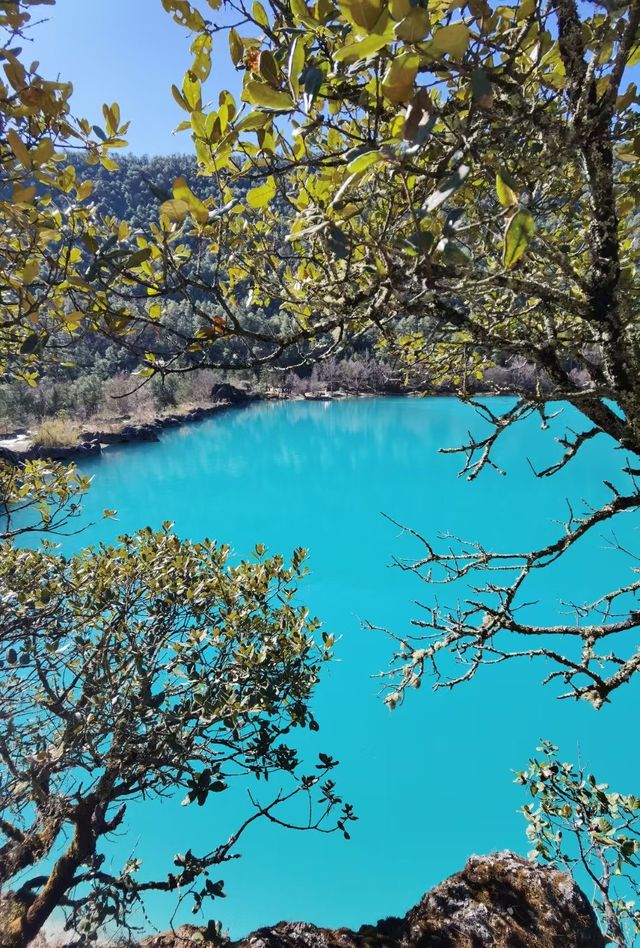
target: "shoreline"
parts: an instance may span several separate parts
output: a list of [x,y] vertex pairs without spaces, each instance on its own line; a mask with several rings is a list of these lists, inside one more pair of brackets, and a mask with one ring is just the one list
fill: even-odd
[[233,408],[254,403],[262,399],[256,396],[241,402],[221,401],[208,405],[185,409],[175,408],[173,412],[161,413],[149,420],[133,417],[117,418],[112,420],[98,419],[89,428],[89,422],[81,429],[78,441],[74,444],[54,445],[39,445],[32,442],[29,429],[23,427],[0,435],[0,459],[15,463],[36,459],[51,460],[76,460],[100,455],[111,445],[159,442],[162,430],[192,424]]
[[[203,406],[181,408],[177,406],[171,412],[160,413],[149,420],[129,416],[110,420],[96,418],[93,426],[89,427],[91,418],[80,431],[79,440],[74,444],[49,446],[34,444],[27,427],[20,427],[8,432],[0,433],[0,460],[18,465],[28,460],[74,461],[99,456],[111,445],[159,442],[162,431],[196,423],[231,409],[248,407],[259,402],[310,401],[330,402],[351,399],[400,397],[407,398],[460,397],[451,392],[427,392],[419,390],[354,392],[345,390],[310,392],[294,395],[273,390],[263,393],[235,388],[230,396]],[[488,391],[475,393],[473,397],[487,397],[508,396],[507,392]]]

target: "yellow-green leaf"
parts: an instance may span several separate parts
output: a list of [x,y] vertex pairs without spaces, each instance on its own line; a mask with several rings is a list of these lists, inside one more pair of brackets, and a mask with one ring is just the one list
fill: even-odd
[[260,129],[273,119],[268,113],[260,112],[251,112],[238,121],[235,127],[236,132],[245,131],[250,131]]
[[40,269],[40,259],[34,258],[27,262],[22,271],[22,282],[26,285],[30,284],[38,276]]
[[496,176],[496,189],[499,202],[504,207],[512,207],[518,203],[518,196],[515,191],[505,179],[504,173],[498,172]]
[[253,18],[260,26],[267,27],[269,26],[269,19],[265,9],[259,1],[255,0],[252,6],[252,14]]
[[196,221],[202,224],[207,222],[208,218],[208,210],[201,200],[192,192],[186,181],[183,177],[179,177],[174,181],[173,188],[173,195],[176,200],[186,203],[190,212]]
[[91,195],[93,191],[93,184],[91,180],[85,180],[77,187],[76,196],[79,201],[83,201]]
[[102,155],[100,158],[100,163],[105,170],[112,172],[119,171],[119,166],[116,161],[107,155]]
[[350,161],[347,166],[347,171],[351,174],[363,172],[373,165],[385,159],[380,150],[371,150],[359,155]]
[[238,66],[244,56],[244,45],[242,39],[234,28],[229,31],[228,38],[231,59],[234,65]]
[[36,187],[32,185],[24,188],[16,188],[13,193],[11,199],[13,203],[18,203],[31,204],[36,194]]
[[339,4],[340,10],[344,17],[355,27],[367,33],[371,32],[374,28],[382,12],[383,6],[382,0],[340,0]]
[[333,54],[334,62],[343,62],[352,63],[358,60],[365,59],[373,55],[393,40],[386,31],[384,34],[372,34],[362,40],[347,46],[343,47]]
[[305,61],[305,48],[302,39],[298,36],[294,40],[291,46],[288,61],[288,70],[289,82],[294,99],[299,99],[300,81],[300,77]]
[[160,214],[168,219],[171,223],[180,223],[185,220],[189,212],[189,206],[184,200],[176,199],[171,199],[160,204]]
[[319,24],[314,18],[307,6],[304,0],[289,0],[290,9],[296,21],[300,22],[312,29],[318,28]]
[[507,268],[513,267],[520,259],[526,250],[534,233],[535,227],[533,217],[529,211],[523,209],[516,212],[507,224],[504,239],[503,262]]
[[177,86],[174,83],[171,87],[172,94],[175,100],[180,107],[184,110],[188,112],[190,111],[189,105]]
[[19,136],[14,130],[10,130],[7,134],[7,138],[14,154],[25,168],[30,168],[31,164],[31,160],[29,152]]
[[63,322],[65,327],[72,332],[77,330],[85,315],[81,310],[75,310],[63,316]]
[[435,58],[441,58],[446,55],[450,56],[453,60],[458,61],[462,59],[466,51],[469,41],[469,30],[466,24],[461,21],[442,27],[436,32],[429,47],[429,54]]
[[275,58],[269,50],[264,50],[259,54],[258,65],[258,70],[261,76],[271,85],[277,88],[279,84],[279,73]]
[[261,208],[267,205],[275,195],[277,190],[275,178],[271,175],[262,185],[252,188],[247,192],[246,199],[249,206],[255,209]]
[[294,102],[290,93],[276,90],[264,83],[259,82],[256,80],[249,80],[245,86],[241,98],[248,103],[276,111],[288,111],[294,108]]
[[536,9],[536,0],[521,0],[521,1],[518,7],[515,19],[519,21],[526,19],[533,15]]
[[195,75],[188,70],[183,79],[182,92],[190,110],[194,109],[198,110],[202,108],[201,93],[201,84]]
[[412,9],[411,0],[390,0],[389,7],[390,13],[394,20],[401,20],[408,16]]
[[417,7],[410,10],[406,17],[399,22],[395,28],[395,34],[397,38],[410,43],[419,42],[425,38],[429,32],[430,28],[430,19],[426,10]]
[[387,99],[394,103],[400,103],[408,100],[412,96],[413,87],[419,64],[419,56],[414,53],[404,53],[391,61],[384,75],[382,86],[383,92]]

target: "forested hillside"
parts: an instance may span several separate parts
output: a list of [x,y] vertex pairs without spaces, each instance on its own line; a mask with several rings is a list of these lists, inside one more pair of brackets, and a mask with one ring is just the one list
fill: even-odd
[[[224,377],[245,380],[258,390],[277,389],[286,395],[317,391],[379,392],[429,389],[448,391],[449,379],[431,380],[418,364],[412,369],[398,363],[389,352],[376,346],[374,332],[365,332],[352,342],[348,352],[315,364],[306,364],[307,351],[303,342],[263,369],[243,370],[243,347],[233,336],[219,350],[230,366],[237,362],[239,369],[222,372],[199,367],[203,355],[183,354],[181,365],[194,371],[156,376],[141,388],[135,374],[145,347],[145,333],[118,337],[114,343],[104,334],[74,332],[60,337],[58,347],[51,347],[53,357],[42,366],[37,384],[31,387],[9,383],[0,385],[0,430],[41,423],[44,419],[59,416],[85,420],[96,414],[144,417],[179,404],[200,405],[207,402],[212,384]],[[98,218],[129,223],[132,233],[146,232],[157,218],[160,205],[170,198],[175,179],[183,177],[202,201],[221,198],[216,178],[199,176],[196,158],[187,155],[147,156],[119,155],[117,171],[86,162],[84,155],[68,154],[68,160],[78,181],[92,181],[90,201]],[[215,312],[210,294],[204,289],[195,295],[200,313],[194,311],[194,294],[174,293],[163,298],[161,319],[165,326],[189,339],[197,333],[203,312]],[[533,388],[536,376],[525,358],[503,362],[498,351],[495,366],[480,377],[470,372],[468,389],[508,390],[512,387]],[[239,305],[244,308],[243,322],[258,331],[268,328],[280,333],[287,320],[275,306],[265,309],[254,303],[249,293]],[[187,266],[196,266],[205,286],[212,261],[198,254]],[[407,339],[418,328],[415,316],[407,315],[403,330]],[[280,200],[283,216],[287,214],[286,204]]]
[[[132,375],[139,363],[139,352],[144,340],[137,338],[135,351],[124,342],[111,343],[107,337],[90,332],[78,333],[71,339],[62,337],[56,356],[44,365],[37,384],[31,387],[9,382],[0,385],[0,430],[39,422],[52,416],[68,416],[78,420],[86,419],[98,412],[107,416],[125,414],[144,415],[178,403],[200,404],[207,400],[212,384],[220,375],[205,372],[154,380],[136,393],[137,381]],[[203,199],[216,195],[219,190],[213,178],[198,178],[195,158],[183,155],[155,156],[118,156],[118,170],[110,171],[99,164],[90,166],[83,155],[68,154],[68,161],[79,181],[92,181],[91,202],[98,217],[130,222],[133,233],[137,229],[148,229],[149,222],[157,219],[157,207],[170,196],[173,183],[177,177],[184,177]],[[196,330],[196,321],[189,304],[177,298],[163,301],[163,322],[191,335]]]
[[[393,390],[416,384],[416,379],[405,379],[393,364],[374,351],[367,337],[354,344],[351,355],[306,368],[300,350],[289,353],[279,366],[250,371],[215,372],[207,369],[155,378],[139,389],[139,380],[132,375],[139,366],[140,352],[144,350],[144,335],[135,337],[135,346],[122,339],[113,343],[103,335],[85,331],[61,339],[56,356],[43,366],[37,385],[30,387],[8,383],[0,385],[0,429],[8,430],[19,425],[37,424],[55,415],[83,421],[98,413],[102,416],[135,415],[139,418],[178,404],[200,405],[207,402],[212,385],[224,376],[249,381],[256,389],[277,388],[286,394],[340,389],[355,392]],[[118,170],[110,171],[99,165],[88,165],[83,155],[72,154],[67,157],[79,181],[92,181],[91,202],[98,217],[128,222],[133,232],[146,230],[157,217],[160,204],[170,198],[174,181],[182,176],[202,200],[219,197],[215,178],[198,176],[196,159],[185,155],[153,156],[118,156]],[[191,301],[175,295],[162,301],[162,323],[187,336],[193,335],[200,325]],[[258,330],[267,320],[280,326],[280,314],[276,311],[266,312],[246,299],[246,317]],[[243,362],[236,340],[229,341],[228,359]],[[212,305],[204,291],[198,302],[205,311]],[[198,259],[203,274],[210,262]]]
[[136,227],[148,226],[151,208],[170,197],[173,183],[177,177],[184,177],[202,198],[218,195],[218,188],[214,178],[197,178],[197,162],[194,157],[185,155],[151,156],[140,156],[126,155],[118,158],[119,171],[111,172],[99,165],[90,167],[81,156],[71,156],[70,160],[79,178],[93,181],[92,199],[100,214],[114,216],[119,220],[126,220]]

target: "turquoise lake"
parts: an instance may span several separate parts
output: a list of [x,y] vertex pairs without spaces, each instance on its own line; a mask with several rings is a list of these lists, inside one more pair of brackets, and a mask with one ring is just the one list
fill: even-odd
[[[407,911],[429,887],[463,866],[469,855],[508,848],[527,853],[524,821],[517,811],[526,800],[511,771],[525,767],[541,736],[558,743],[564,759],[581,761],[618,790],[637,793],[640,787],[637,753],[638,684],[620,689],[612,705],[597,713],[587,704],[556,700],[562,685],[541,686],[543,666],[523,661],[482,670],[474,681],[455,690],[432,693],[428,681],[392,714],[382,703],[380,680],[371,676],[386,668],[394,646],[386,636],[362,628],[365,619],[404,634],[419,611],[413,600],[430,601],[433,592],[413,576],[390,566],[394,556],[420,556],[419,546],[383,517],[383,513],[431,537],[447,531],[496,549],[521,549],[554,536],[566,514],[566,499],[596,503],[606,498],[603,477],[622,485],[622,456],[603,438],[587,444],[578,460],[553,479],[536,480],[527,462],[548,463],[563,452],[554,440],[567,423],[582,424],[567,412],[545,432],[534,418],[506,433],[495,454],[508,477],[487,469],[473,484],[457,476],[460,458],[438,454],[438,448],[455,445],[484,425],[471,408],[451,399],[383,398],[320,403],[298,402],[267,404],[226,412],[205,422],[164,433],[160,443],[108,448],[102,458],[82,465],[95,478],[82,515],[96,522],[103,508],[116,508],[118,520],[102,522],[61,543],[66,552],[170,519],[180,535],[195,539],[207,536],[229,544],[242,557],[259,541],[287,556],[296,545],[309,548],[311,572],[299,596],[338,638],[335,661],[325,668],[315,705],[321,731],[305,739],[309,758],[324,750],[342,761],[335,774],[341,795],[354,804],[360,821],[352,825],[352,840],[261,826],[245,839],[242,858],[221,869],[228,897],[207,905],[206,917],[219,918],[235,937],[283,918],[352,926]],[[226,838],[239,814],[250,811],[245,789],[238,787],[200,808],[179,806],[182,795],[129,808],[129,833],[117,836],[110,851],[114,870],[133,852],[143,860],[141,877],[170,870],[174,853],[209,848]],[[531,612],[539,620],[554,621],[565,598],[589,600],[630,575],[631,561],[612,550],[606,528],[579,545],[561,568],[539,574],[534,593],[545,601]],[[150,899],[149,912],[158,929],[167,926],[175,904],[172,896]],[[639,520],[631,514],[615,524],[618,538],[634,546]],[[197,921],[185,906],[176,921]]]

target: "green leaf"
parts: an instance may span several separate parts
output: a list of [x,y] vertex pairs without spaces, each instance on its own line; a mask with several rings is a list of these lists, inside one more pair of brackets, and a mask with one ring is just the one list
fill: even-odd
[[384,34],[372,34],[364,39],[350,45],[342,47],[333,54],[333,58],[334,62],[345,62],[352,63],[356,61],[366,59],[376,53],[393,40],[393,36],[385,32]]
[[259,55],[258,66],[258,70],[261,76],[272,86],[276,88],[279,86],[279,76],[278,69],[275,58],[271,52],[267,50],[263,50]]
[[529,211],[522,209],[513,215],[506,227],[504,240],[503,263],[508,268],[513,267],[523,255],[527,248],[534,233],[535,227],[533,217]]
[[394,103],[406,102],[412,95],[414,83],[420,61],[418,54],[412,53],[406,53],[394,58],[388,66],[383,78],[382,89],[387,99]]
[[250,207],[257,209],[261,208],[267,205],[275,195],[277,190],[275,178],[271,176],[261,185],[253,188],[248,191],[246,196],[246,200]]
[[402,20],[409,15],[412,9],[411,0],[390,0],[389,5],[389,10],[393,19],[397,21]]
[[245,86],[241,98],[248,103],[276,111],[288,111],[293,109],[295,104],[290,93],[276,90],[264,83],[259,82],[256,80],[249,80]]
[[436,58],[441,58],[446,55],[455,61],[461,60],[465,54],[469,41],[469,30],[466,24],[461,21],[442,27],[436,32],[429,46],[429,54]]
[[25,145],[19,136],[13,129],[7,132],[7,138],[12,149],[15,155],[25,168],[31,168],[31,161],[29,152]]
[[320,25],[315,21],[308,8],[304,0],[290,0],[290,8],[295,20],[302,23],[312,29],[316,28]]
[[504,207],[510,207],[515,206],[518,202],[518,195],[513,186],[515,183],[509,174],[501,170],[496,174],[496,189],[499,202]]
[[179,106],[185,111],[190,112],[190,108],[184,97],[178,88],[174,83],[171,87],[172,94],[174,99]]
[[536,6],[536,0],[521,0],[518,6],[516,21],[520,21],[529,18],[535,12]]
[[173,195],[176,200],[185,202],[195,220],[202,224],[207,222],[208,218],[208,209],[203,203],[191,190],[185,179],[182,176],[175,179],[173,186]]
[[267,113],[263,112],[251,112],[238,121],[235,127],[236,132],[245,131],[254,131],[262,128],[270,122],[272,121],[272,117]]
[[427,11],[420,7],[416,7],[411,9],[407,16],[396,25],[394,31],[397,38],[410,43],[414,43],[419,42],[425,38],[429,32],[430,28],[430,19]]
[[252,15],[254,20],[260,25],[267,28],[269,27],[269,19],[266,10],[258,0],[255,0],[252,6]]
[[626,63],[626,67],[631,67],[640,64],[640,43],[637,43],[632,49]]
[[228,38],[231,59],[234,65],[237,67],[242,60],[244,53],[244,44],[236,30],[233,28],[229,31]]
[[289,83],[293,97],[296,101],[299,97],[300,85],[300,77],[305,61],[305,48],[301,37],[297,36],[293,41],[290,48],[287,67],[288,71]]
[[349,162],[347,166],[347,171],[351,174],[356,174],[364,171],[373,165],[383,160],[383,156],[380,150],[371,150],[359,155]]
[[383,9],[383,3],[379,0],[339,0],[340,11],[348,22],[358,29],[363,30],[368,34],[374,29]]
[[176,223],[181,223],[187,216],[189,212],[189,206],[184,200],[178,199],[171,199],[160,205],[160,213],[169,219],[169,221]]

